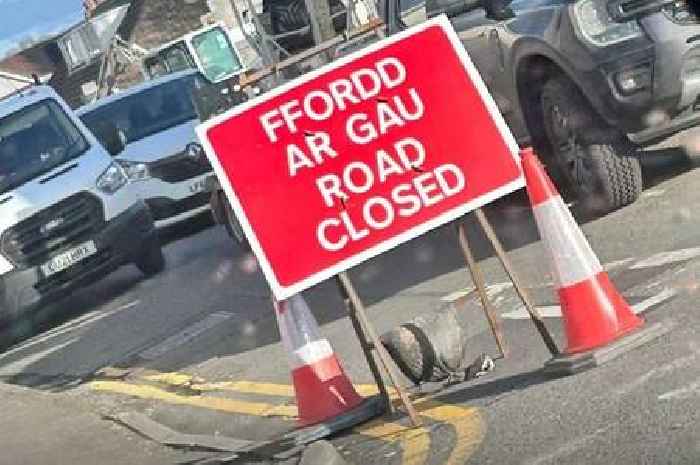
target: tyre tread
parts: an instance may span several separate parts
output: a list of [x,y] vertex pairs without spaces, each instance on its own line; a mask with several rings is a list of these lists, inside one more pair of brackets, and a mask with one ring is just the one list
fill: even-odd
[[[597,190],[601,197],[602,204],[600,209],[608,211],[617,209],[632,203],[640,196],[643,185],[641,165],[632,143],[620,132],[606,125],[588,102],[575,83],[561,75],[549,79],[544,85],[542,92],[543,107],[547,99],[560,103],[560,108],[566,108],[577,134],[581,134],[585,137],[583,141],[594,164],[594,169],[598,182]],[[557,179],[562,178],[562,174],[556,169]],[[585,203],[593,199],[580,198]]]

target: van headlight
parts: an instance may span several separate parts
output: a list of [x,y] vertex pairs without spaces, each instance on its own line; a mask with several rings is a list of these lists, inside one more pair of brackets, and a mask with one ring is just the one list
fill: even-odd
[[0,253],[0,275],[3,275],[13,270],[14,268],[13,264],[2,255]]
[[146,163],[139,162],[135,162],[123,160],[117,160],[117,162],[124,170],[127,176],[130,181],[143,181],[151,178],[148,166]]
[[621,23],[614,21],[609,12],[607,6],[608,0],[581,0],[574,5],[573,9],[575,19],[584,38],[591,44],[599,47],[603,47],[631,39],[642,35],[642,31],[637,21],[634,20]]
[[124,171],[118,163],[114,162],[97,178],[96,186],[99,190],[109,195],[113,194],[116,192],[128,183],[128,179]]

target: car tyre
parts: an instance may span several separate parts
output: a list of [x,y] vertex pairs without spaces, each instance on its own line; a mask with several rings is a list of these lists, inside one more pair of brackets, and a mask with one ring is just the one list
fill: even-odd
[[250,245],[240,224],[236,217],[234,212],[228,200],[223,192],[221,194],[221,203],[223,207],[223,222],[227,232],[232,239],[240,246],[242,250],[249,252],[251,249]]
[[[269,2],[269,6],[271,25],[273,34],[278,35],[287,34],[300,29],[310,24],[310,20],[304,0],[280,0]],[[289,35],[278,40],[284,48],[291,50],[309,47],[313,45],[313,37],[310,31],[303,35]]]
[[166,261],[159,241],[155,241],[155,243],[146,249],[137,259],[135,263],[138,269],[147,277],[151,277],[163,271],[166,265]]
[[[266,8],[270,13],[271,28],[274,35],[279,35],[289,34],[311,25],[310,17],[304,0],[273,0],[265,3]],[[312,33],[310,29],[305,35],[298,35],[292,34],[285,37],[281,37],[277,40],[283,47],[289,51],[310,47],[314,45]],[[346,19],[345,15],[340,15],[333,20],[333,24],[335,31],[339,33],[344,30]],[[330,0],[331,15],[345,9],[344,4],[339,0]]]
[[576,85],[565,77],[557,76],[545,82],[542,92],[541,101],[544,120],[544,130],[554,163],[552,173],[555,180],[561,187],[563,192],[591,211],[600,212],[608,212],[632,203],[641,195],[643,184],[641,166],[635,147],[623,133],[607,126],[595,112]]

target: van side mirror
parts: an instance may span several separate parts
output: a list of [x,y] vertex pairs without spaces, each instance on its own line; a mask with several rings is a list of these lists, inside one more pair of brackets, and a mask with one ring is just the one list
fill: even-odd
[[110,122],[103,122],[93,128],[93,132],[98,140],[112,157],[117,156],[125,149],[125,143],[120,132],[114,124]]

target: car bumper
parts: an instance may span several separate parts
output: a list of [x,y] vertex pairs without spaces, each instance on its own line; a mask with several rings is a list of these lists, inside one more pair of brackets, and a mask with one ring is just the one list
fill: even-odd
[[41,306],[54,301],[68,294],[75,289],[97,281],[124,264],[132,262],[141,254],[145,247],[152,246],[153,242],[158,240],[151,213],[143,202],[138,202],[124,212],[109,221],[103,229],[91,239],[95,242],[97,253],[50,277],[45,277],[39,266],[12,271],[0,277],[0,321],[11,321]]
[[[658,141],[679,131],[698,124],[700,120],[700,48],[693,42],[700,34],[700,24],[681,26],[669,20],[664,13],[658,13],[643,19],[642,25],[650,41],[648,46],[641,40],[637,46],[621,47],[617,50],[608,50],[600,53],[601,59],[584,79],[587,94],[600,114],[613,126],[628,134],[633,141],[641,145]],[[621,84],[622,76],[637,76],[636,80],[645,84],[626,93]]]
[[621,62],[613,67],[602,67],[598,79],[593,79],[589,82],[599,89],[607,89],[604,96],[598,91],[596,107],[600,115],[605,115],[608,124],[627,134],[632,141],[638,144],[647,144],[659,141],[675,133],[700,123],[700,81],[693,82],[680,79],[676,76],[654,72],[651,86],[667,89],[677,87],[678,93],[666,93],[663,97],[650,89],[626,96],[620,92],[616,77],[621,72],[638,67],[649,66],[650,71],[656,67],[645,62],[632,62],[625,67]]
[[210,209],[209,202],[210,194],[206,192],[202,192],[180,200],[175,200],[164,197],[155,197],[146,199],[146,203],[152,213],[157,228],[161,228],[166,227],[195,216]]
[[665,121],[661,124],[653,125],[648,128],[638,132],[628,134],[629,139],[636,144],[641,145],[647,145],[655,143],[667,138],[674,134],[687,129],[700,125],[700,112],[692,108],[672,119]]
[[650,112],[645,113],[640,130],[630,132],[630,139],[640,144],[646,144],[658,141],[680,131],[700,124],[700,49],[697,40],[700,35],[700,24],[692,23],[682,25],[672,22],[661,12],[643,19],[643,27],[655,42],[655,59],[653,67],[653,101]]
[[209,194],[205,192],[207,179],[213,175],[209,172],[177,183],[170,183],[155,178],[134,183],[141,198],[143,198],[151,211],[157,228],[165,227],[187,219],[208,210]]

